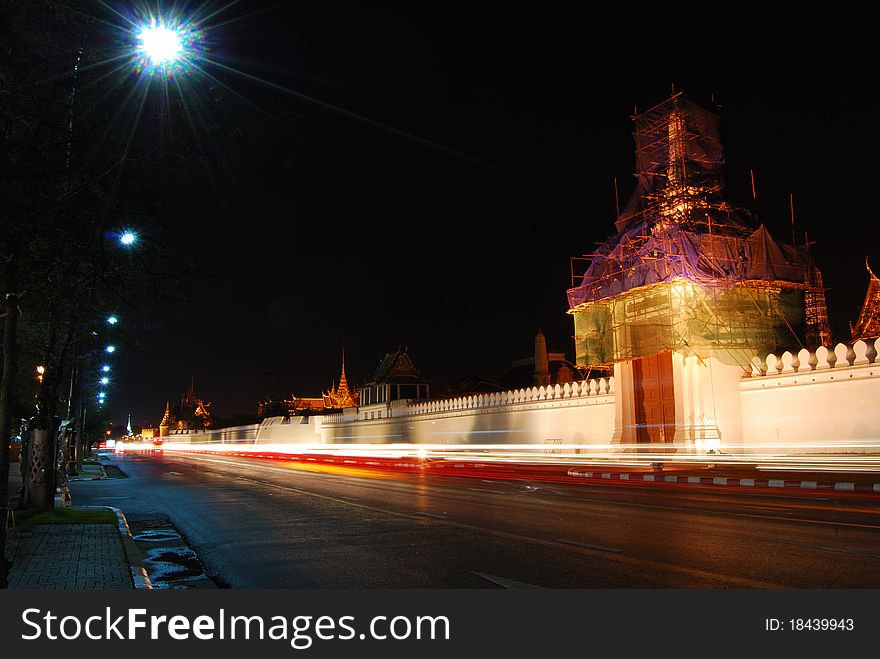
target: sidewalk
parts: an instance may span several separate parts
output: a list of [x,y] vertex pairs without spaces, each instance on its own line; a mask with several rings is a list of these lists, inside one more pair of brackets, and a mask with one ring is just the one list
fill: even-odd
[[[117,523],[55,524],[27,524],[17,527],[10,526],[6,550],[7,557],[14,562],[9,575],[9,589],[117,589],[150,588],[151,584],[141,564],[140,555],[133,540],[124,516],[118,509],[107,507],[116,514]],[[15,504],[22,481],[18,463],[11,463],[9,488],[11,503]],[[86,465],[82,475],[70,480],[88,480],[105,477],[101,465]]]

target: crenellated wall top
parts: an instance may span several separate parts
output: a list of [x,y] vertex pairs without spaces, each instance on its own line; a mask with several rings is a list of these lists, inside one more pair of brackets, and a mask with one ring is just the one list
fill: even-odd
[[753,358],[751,376],[753,377],[782,375],[787,374],[865,366],[878,363],[878,349],[880,349],[880,339],[858,340],[851,345],[839,343],[832,349],[822,345],[814,351],[803,349],[796,353],[786,351],[780,356],[771,353],[763,360],[757,357]]
[[[523,388],[500,392],[479,394],[420,402],[407,402],[406,407],[394,413],[408,416],[466,410],[472,410],[557,401],[614,396],[614,378],[610,377],[546,386]],[[340,413],[325,416],[325,423],[339,423],[345,420]]]

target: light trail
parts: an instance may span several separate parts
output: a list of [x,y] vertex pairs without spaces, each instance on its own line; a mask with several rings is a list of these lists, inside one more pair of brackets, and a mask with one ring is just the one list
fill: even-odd
[[[759,454],[748,451],[749,446],[741,446],[738,453],[696,453],[692,447],[681,446],[661,453],[647,449],[641,454],[638,446],[566,444],[547,446],[540,444],[415,444],[399,443],[377,444],[320,444],[173,442],[149,443],[123,445],[123,450],[161,450],[171,452],[194,452],[233,455],[237,457],[271,457],[307,460],[324,457],[342,460],[349,458],[356,460],[407,460],[406,467],[421,462],[428,463],[437,461],[508,465],[524,464],[642,469],[646,470],[679,468],[746,468],[767,471],[779,470],[790,471],[880,473],[880,445],[864,444],[829,444],[824,447],[861,453],[837,454],[826,453],[809,455],[778,452]],[[755,445],[752,450],[789,449],[795,448],[788,444],[772,445]]]

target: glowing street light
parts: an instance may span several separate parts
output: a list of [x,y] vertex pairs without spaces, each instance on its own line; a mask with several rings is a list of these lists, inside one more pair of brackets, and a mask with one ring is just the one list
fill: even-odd
[[109,365],[103,365],[101,369],[102,371],[102,372],[106,373],[110,372],[111,368]]
[[101,385],[105,385],[109,384],[109,378],[107,377],[102,377],[100,381]]
[[173,17],[154,18],[144,23],[134,31],[135,43],[135,61],[141,71],[150,74],[171,75],[188,69],[191,62],[197,56],[200,34],[189,22]]
[[105,351],[106,352],[109,354],[110,354],[114,353],[116,349],[115,346],[111,345],[107,345],[109,346],[106,346]]
[[137,234],[130,230],[126,230],[120,234],[119,239],[120,243],[125,246],[132,246],[137,240]]
[[161,24],[146,25],[141,28],[137,34],[138,42],[138,50],[145,55],[154,66],[164,66],[175,63],[178,59],[183,49],[183,41],[181,31],[170,27]]
[[110,325],[114,325],[118,323],[118,319],[115,315],[111,315],[107,317],[106,322]]

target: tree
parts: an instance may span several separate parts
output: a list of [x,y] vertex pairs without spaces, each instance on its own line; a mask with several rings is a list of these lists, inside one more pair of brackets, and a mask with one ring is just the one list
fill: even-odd
[[[5,27],[0,39],[0,178],[0,261],[0,292],[3,296],[3,369],[0,393],[0,512],[8,508],[8,441],[15,418],[36,398],[38,406],[33,425],[42,441],[29,443],[30,475],[25,503],[50,508],[54,502],[55,426],[58,415],[68,415],[88,388],[64,386],[78,379],[84,385],[101,320],[109,310],[125,309],[130,334],[151,324],[157,310],[188,299],[197,267],[198,248],[191,235],[199,233],[198,216],[190,215],[190,226],[181,228],[174,211],[187,191],[204,186],[205,161],[198,146],[199,134],[180,128],[188,114],[171,112],[181,101],[156,91],[130,67],[120,66],[119,37],[102,20],[83,11],[75,0],[17,2],[0,0],[0,20]],[[142,227],[138,249],[122,250],[116,241],[122,227],[118,217]],[[31,365],[18,369],[23,354],[46,367],[35,393]],[[0,587],[5,586],[5,560],[0,560]],[[5,548],[5,523],[0,525],[0,548]],[[88,427],[81,427],[79,435],[84,441]]]

